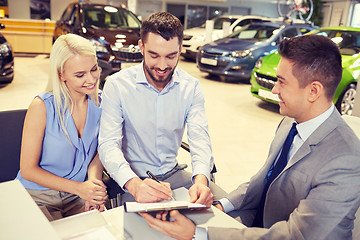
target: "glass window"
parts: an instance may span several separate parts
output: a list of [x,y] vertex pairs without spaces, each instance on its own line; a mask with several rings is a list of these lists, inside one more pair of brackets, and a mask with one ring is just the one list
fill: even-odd
[[287,29],[282,33],[282,37],[285,38],[285,37],[287,38],[291,38],[297,36],[298,34],[297,28],[289,28],[291,29]]
[[228,8],[226,7],[211,7],[210,5],[209,10],[209,15],[208,19],[213,19],[215,17],[223,15],[228,14]]
[[351,26],[354,27],[360,27],[360,3],[358,3],[354,5],[352,17]]
[[73,10],[73,6],[69,6],[63,13],[61,19],[64,21],[68,21],[70,18],[70,16]]
[[352,31],[332,30],[317,30],[316,34],[321,35],[328,37],[338,45],[340,49],[341,54],[348,55],[352,55],[360,52],[360,32]]
[[260,41],[265,40],[269,38],[273,35],[273,33],[278,27],[271,26],[254,25],[250,25],[243,27],[241,30],[237,31],[227,37],[232,38],[243,39]]
[[300,28],[300,30],[299,28],[300,32],[302,35],[307,33],[311,31],[311,29],[305,28]]
[[78,18],[78,14],[77,7],[74,7],[72,12],[71,13],[70,18],[69,18],[72,25],[75,25],[76,21]]
[[245,19],[241,21],[235,26],[237,26],[241,27],[251,23],[261,22],[263,20],[259,19]]
[[187,28],[190,28],[199,26],[205,23],[207,18],[207,7],[205,6],[189,5],[187,11]]
[[214,29],[222,29],[223,27],[223,23],[226,22],[230,22],[230,26],[231,25],[238,19],[236,18],[221,17],[214,19]]
[[90,7],[84,8],[83,15],[83,21],[85,26],[90,26],[92,25],[103,28],[115,28],[119,27],[124,28],[140,28],[141,23],[140,22],[133,13],[129,11],[124,9],[120,9],[108,6],[104,7]]

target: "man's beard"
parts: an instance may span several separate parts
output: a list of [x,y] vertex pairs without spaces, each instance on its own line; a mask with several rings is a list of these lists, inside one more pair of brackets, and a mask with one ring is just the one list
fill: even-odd
[[156,78],[152,73],[151,70],[152,69],[154,70],[155,68],[154,67],[150,69],[146,63],[144,62],[145,69],[153,81],[159,83],[166,83],[170,81],[173,75],[175,69],[177,65],[177,63],[172,70],[170,69],[172,68],[166,68],[166,70],[165,71],[171,70],[168,75],[165,78],[161,79]]

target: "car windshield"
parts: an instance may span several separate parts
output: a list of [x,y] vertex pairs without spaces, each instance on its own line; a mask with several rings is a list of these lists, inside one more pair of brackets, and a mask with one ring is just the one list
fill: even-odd
[[321,35],[328,37],[338,45],[340,49],[341,54],[346,55],[352,55],[360,52],[360,32],[353,31],[337,30],[317,30],[316,34]]
[[248,25],[237,31],[229,35],[228,38],[243,39],[250,40],[263,41],[268,39],[273,35],[274,31],[278,29],[278,27],[271,26],[257,25]]
[[83,9],[83,21],[85,27],[89,27],[94,26],[102,28],[140,28],[141,24],[135,15],[131,12],[125,9],[117,8],[109,6],[101,7],[96,7],[90,6]]
[[[219,17],[221,18],[218,17],[211,19],[214,20],[214,29],[220,29],[220,31],[223,27],[223,23],[225,22],[229,22],[231,26],[237,19],[238,18]],[[201,28],[205,28],[206,27],[206,23],[205,23],[201,25]]]

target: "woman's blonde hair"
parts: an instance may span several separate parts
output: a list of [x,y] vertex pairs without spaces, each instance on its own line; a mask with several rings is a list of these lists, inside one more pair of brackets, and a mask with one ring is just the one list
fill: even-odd
[[[78,35],[72,34],[68,34],[59,36],[52,47],[50,55],[50,68],[49,79],[46,91],[51,92],[54,97],[54,103],[61,127],[68,139],[69,139],[69,136],[65,126],[66,121],[65,116],[66,109],[69,109],[72,113],[73,106],[73,102],[69,91],[64,81],[61,82],[60,75],[63,74],[65,62],[70,58],[76,55],[88,55],[96,57],[96,52],[94,46],[86,39]],[[99,81],[97,81],[97,86],[95,86],[95,92],[89,96],[92,101],[99,107],[98,91],[98,87]]]

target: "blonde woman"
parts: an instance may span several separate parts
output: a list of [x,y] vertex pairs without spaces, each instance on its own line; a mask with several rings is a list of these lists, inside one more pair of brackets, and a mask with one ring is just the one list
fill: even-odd
[[103,168],[98,156],[97,149],[99,125],[99,120],[101,113],[99,106],[98,85],[100,73],[94,48],[89,41],[77,35],[67,34],[59,37],[53,45],[50,56],[50,73],[47,91],[35,97],[30,105],[25,118],[22,141],[20,164],[20,170],[17,177],[43,211],[50,221],[96,208],[102,211],[104,207],[104,203],[107,198],[106,187],[102,181],[102,172]]

